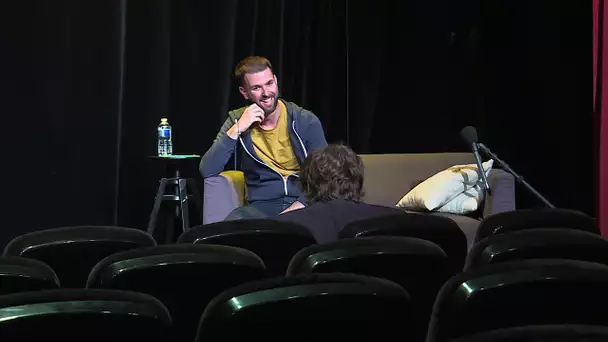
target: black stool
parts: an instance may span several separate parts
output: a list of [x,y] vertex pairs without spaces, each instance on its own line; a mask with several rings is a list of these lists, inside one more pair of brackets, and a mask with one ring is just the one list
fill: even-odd
[[[197,155],[174,155],[168,157],[150,156],[150,158],[161,163],[163,177],[161,178],[155,200],[153,209],[150,216],[147,232],[153,236],[156,230],[161,209],[163,203],[168,202],[174,206],[174,215],[170,218],[177,219],[181,222],[181,233],[174,235],[176,226],[170,223],[165,227],[166,231],[166,235],[165,240],[169,243],[173,243],[173,237],[178,236],[193,226],[202,223],[202,203],[197,184],[194,178],[185,177],[180,170],[198,170],[198,163],[201,157]],[[192,213],[190,211],[190,205],[193,201],[196,208],[197,222],[191,224]]]

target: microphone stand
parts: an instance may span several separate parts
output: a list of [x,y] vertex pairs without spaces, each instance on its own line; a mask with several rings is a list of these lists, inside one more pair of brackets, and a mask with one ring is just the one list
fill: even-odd
[[556,207],[551,203],[537,191],[519,175],[515,171],[511,169],[509,165],[496,156],[490,149],[481,143],[477,143],[478,147],[482,150],[498,163],[503,169],[513,175],[517,182],[523,185],[533,194],[544,203],[547,207],[552,208]]

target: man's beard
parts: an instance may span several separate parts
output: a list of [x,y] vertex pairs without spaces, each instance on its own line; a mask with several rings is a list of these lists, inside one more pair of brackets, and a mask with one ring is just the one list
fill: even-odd
[[262,104],[260,99],[257,104],[262,110],[264,110],[265,117],[266,117],[271,114],[275,111],[278,105],[279,91],[278,93],[278,90],[276,94],[272,94],[272,96],[265,97],[264,99],[269,98],[273,98],[273,102],[271,108],[267,110]]

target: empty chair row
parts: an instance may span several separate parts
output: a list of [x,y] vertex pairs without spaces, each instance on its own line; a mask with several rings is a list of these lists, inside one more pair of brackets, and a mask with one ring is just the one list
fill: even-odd
[[[606,335],[608,317],[603,313],[608,302],[608,293],[604,290],[608,282],[608,266],[584,261],[548,259],[518,261],[492,265],[453,277],[442,286],[435,302],[426,342],[461,341],[490,341],[494,338],[506,341],[515,336],[532,341],[535,336],[556,337],[558,331],[567,336],[584,336],[597,339]],[[199,337],[226,337],[226,341],[247,338],[284,337],[286,331],[298,331],[294,339],[308,340],[328,330],[337,329],[346,339],[378,340],[399,338],[404,341],[420,341],[413,316],[417,313],[410,294],[408,300],[387,282],[377,282],[379,297],[394,296],[398,298],[393,304],[379,302],[369,305],[369,298],[350,298],[344,301],[327,297],[322,306],[324,311],[310,302],[319,303],[315,297],[321,293],[332,294],[335,288],[322,283],[336,281],[335,276],[353,276],[328,273],[303,275],[262,281],[242,285],[222,293],[212,301],[203,314],[199,328]],[[359,293],[357,289],[343,282],[341,290],[354,294]],[[269,329],[241,329],[249,326],[263,326]],[[304,283],[315,284],[311,287],[302,287]],[[359,305],[365,307],[365,313],[361,313]],[[504,336],[509,331],[512,335]]]
[[[89,272],[102,259],[118,252],[147,247],[152,247],[157,245],[153,238],[146,232],[134,229],[119,227],[80,226],[44,230],[26,234],[12,240],[4,250],[4,256],[19,256],[43,261],[55,271],[63,288],[81,288],[85,287]],[[269,220],[244,220],[240,221],[221,222],[191,229],[180,236],[178,244],[212,244],[232,246],[250,250],[262,258],[269,274],[277,276],[284,275],[291,259],[299,251],[316,243],[311,233],[303,227],[292,223]],[[432,239],[448,252],[450,262],[455,264],[454,272],[462,270],[466,248],[466,241],[461,232],[451,220],[437,217],[428,217],[426,226],[421,220],[422,216],[413,215],[409,229],[402,235]],[[436,238],[429,234],[429,226],[436,226]]]
[[[173,317],[175,326],[184,334],[181,338],[186,339],[195,332],[198,319],[211,300],[223,290],[272,276],[272,272],[268,272],[262,260],[252,252],[237,247],[216,245],[191,245],[181,244],[160,246],[122,252],[106,258],[96,265],[89,276],[87,287],[129,290],[150,294],[161,300],[167,306]],[[411,334],[418,339],[424,338],[432,306],[439,288],[451,275],[446,255],[438,246],[431,242],[414,238],[396,237],[373,237],[338,241],[332,244],[312,246],[304,249],[291,260],[288,276],[308,274],[310,279],[319,279],[316,273],[342,273],[357,274],[390,280],[408,293],[408,308],[417,314],[407,318],[412,323]],[[279,277],[276,284],[282,284],[283,277]]]
[[[547,259],[518,261],[492,265],[453,277],[443,285],[435,302],[426,340],[430,342],[465,341],[535,341],[542,337],[549,341],[565,341],[564,337],[585,337],[596,341],[607,335],[608,317],[603,313],[608,302],[608,293],[604,290],[608,282],[608,266],[583,261]],[[318,281],[322,277],[334,277],[338,275],[329,273],[282,278],[241,285],[222,293],[212,301],[203,314],[199,328],[199,337],[226,338],[226,340],[286,336],[286,331],[297,331],[296,339],[308,340],[333,328],[341,332],[341,336],[363,340],[381,340],[392,337],[405,341],[421,341],[416,335],[416,322],[412,320],[414,305],[387,283],[378,291],[379,297],[394,296],[400,298],[382,312],[383,304],[377,302],[368,307],[370,298],[349,298],[345,301],[325,297],[322,306],[315,306],[319,293],[332,294],[335,288]],[[342,290],[352,294],[359,293],[357,289],[342,283]],[[314,287],[301,287],[310,280]],[[366,308],[365,313],[360,312],[360,305]],[[254,329],[263,326],[267,329]]]
[[[194,341],[197,334],[197,341],[236,341],[256,335],[277,338],[292,334],[294,340],[313,337],[322,333],[337,333],[348,327],[341,335],[364,336],[388,337],[402,331],[401,324],[407,323],[411,309],[407,292],[398,285],[387,280],[348,274],[325,274],[269,279],[264,281],[248,283],[238,287],[229,289],[216,297],[203,314],[198,314],[194,319],[199,333],[184,334],[172,321],[173,317],[164,305],[154,297],[137,292],[99,289],[69,289],[34,291],[0,296],[0,335],[3,341],[43,340],[78,341],[117,341],[126,339],[136,341]],[[364,323],[355,331],[349,329],[357,322]],[[257,323],[268,324],[266,329],[253,326]],[[406,334],[405,341],[412,341]],[[297,330],[305,325],[304,331]],[[377,328],[385,328],[378,333]]]
[[[120,227],[80,226],[44,230],[22,235],[11,241],[4,250],[4,256],[20,256],[43,261],[55,271],[63,287],[81,288],[85,286],[87,277],[93,266],[102,259],[117,252],[145,247],[157,246],[155,240],[144,231]],[[277,276],[285,274],[290,260],[300,250],[316,243],[310,232],[297,224],[267,220],[244,220],[238,221],[220,222],[191,229],[180,236],[179,243],[228,245],[251,250],[263,259],[269,273]],[[340,233],[340,238],[379,236],[404,236],[418,238],[434,242],[446,253],[453,273],[463,271],[467,254],[467,240],[463,233],[453,221],[445,217],[405,214],[373,218],[352,223]],[[597,226],[594,220],[578,212],[560,209],[522,210],[497,214],[487,218],[481,224],[476,239],[478,243],[488,237],[531,228],[572,228],[597,234]]]
[[[267,278],[273,274],[265,268],[264,262],[251,251],[232,246],[179,244],[149,247],[119,252],[103,259],[93,268],[88,277],[87,287],[136,291],[154,296],[166,305],[173,318],[174,325],[180,335],[175,337],[185,341],[194,335],[199,318],[210,301],[221,292],[238,285]],[[357,273],[391,280],[411,293],[409,304],[417,314],[409,320],[418,322],[411,331],[422,338],[426,332],[426,327],[434,299],[440,287],[450,275],[447,258],[441,248],[431,242],[413,238],[395,237],[374,237],[343,240],[334,244],[311,246],[293,258],[288,274],[293,276],[304,273]],[[49,274],[46,278],[55,280],[51,286],[59,285],[51,269],[39,261],[30,260],[43,265]],[[22,271],[16,274],[21,277]]]
[[[182,244],[141,248],[117,253],[105,258],[95,266],[88,276],[87,287],[128,290],[147,293],[161,300],[168,308],[174,318],[175,325],[186,335],[193,335],[200,315],[211,299],[222,291],[241,284],[263,279],[271,276],[261,259],[251,251],[231,246]],[[424,337],[434,301],[440,288],[454,273],[444,251],[436,244],[422,239],[401,237],[370,237],[349,239],[304,248],[291,259],[286,275],[318,273],[349,273],[372,276],[390,280],[403,287],[410,295],[410,305],[417,314],[410,319],[414,326],[411,330],[415,337]],[[469,270],[483,269],[490,264],[520,259],[539,258],[577,258],[579,252],[583,260],[602,262],[608,257],[608,242],[597,235],[582,231],[562,229],[540,229],[499,235],[481,241],[487,243],[495,240],[497,244],[478,244],[479,254],[470,265]],[[27,267],[17,273],[20,285],[24,283],[23,274],[29,272],[29,277],[35,280],[33,288],[43,281],[49,282],[51,287],[59,286],[52,269],[38,261],[23,259]],[[7,266],[15,268],[18,258],[7,258]],[[0,258],[0,269],[4,262]]]
[[[563,341],[566,335],[598,339],[606,334],[608,318],[604,313],[608,300],[608,266],[583,261],[548,259],[510,262],[492,265],[452,277],[442,286],[435,302],[426,340],[430,342],[457,341],[532,341],[540,336],[549,341]],[[416,323],[410,319],[416,314],[410,294],[395,282],[362,275],[327,273],[281,277],[250,282],[227,289],[214,297],[197,319],[197,341],[221,340],[226,341],[260,338],[270,339],[308,340],[322,334],[335,333],[347,339],[383,340],[396,337],[404,341],[420,341],[416,336]],[[97,341],[130,338],[134,340],[161,341],[193,340],[175,335],[171,314],[163,304],[151,296],[135,292],[97,289],[65,289],[30,292],[0,296],[0,335],[5,340],[55,338],[64,341]]]

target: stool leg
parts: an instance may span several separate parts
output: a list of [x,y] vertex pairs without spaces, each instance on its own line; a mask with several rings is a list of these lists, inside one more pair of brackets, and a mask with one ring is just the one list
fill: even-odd
[[196,216],[198,220],[197,224],[202,224],[203,210],[200,194],[196,181],[193,179],[187,179],[187,183],[189,190],[190,188],[190,193],[192,193],[196,208],[197,213],[197,216]]
[[165,190],[167,183],[167,179],[163,177],[160,181],[152,212],[151,213],[148,225],[147,232],[153,236],[156,229],[157,221],[163,199],[163,195],[165,194]]
[[186,179],[179,179],[179,197],[181,213],[182,231],[184,232],[190,228],[189,215],[189,210],[188,206],[189,206],[187,190],[187,184]]

